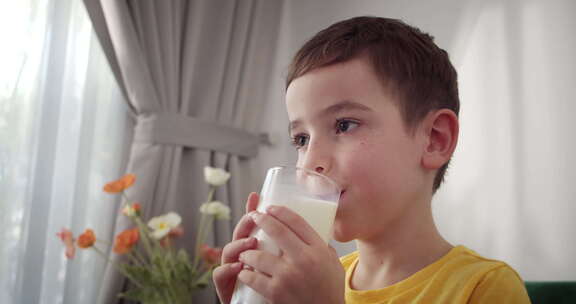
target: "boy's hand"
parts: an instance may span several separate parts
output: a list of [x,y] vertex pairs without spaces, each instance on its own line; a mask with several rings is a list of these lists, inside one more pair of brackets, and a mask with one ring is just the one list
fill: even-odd
[[257,243],[256,239],[249,236],[256,224],[248,214],[255,210],[259,201],[258,194],[254,193],[250,193],[247,200],[246,207],[246,213],[239,221],[235,228],[232,241],[224,247],[221,260],[221,265],[214,269],[213,274],[213,280],[215,284],[220,302],[226,304],[230,303],[238,274],[242,268],[242,264],[238,260],[239,254],[244,251],[255,248]]
[[286,207],[272,206],[267,209],[267,214],[253,212],[251,215],[255,223],[269,236],[273,239],[281,250],[282,254],[277,256],[261,250],[246,250],[240,254],[239,259],[242,263],[250,266],[255,270],[243,269],[238,275],[238,279],[258,292],[273,303],[344,303],[344,281],[345,274],[335,250],[324,242],[321,238],[303,218]]

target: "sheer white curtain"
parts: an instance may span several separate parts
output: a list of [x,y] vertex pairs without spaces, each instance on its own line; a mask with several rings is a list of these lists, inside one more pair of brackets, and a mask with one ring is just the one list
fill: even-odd
[[0,36],[3,42],[0,52],[0,171],[0,247],[0,303],[92,303],[99,289],[105,261],[90,251],[77,251],[75,261],[66,261],[63,248],[55,234],[63,227],[68,227],[76,233],[81,233],[86,228],[93,228],[100,239],[110,240],[117,206],[117,198],[105,195],[101,190],[103,184],[121,174],[126,142],[130,142],[129,125],[125,103],[101,50],[82,2],[70,0],[21,0],[0,2]]

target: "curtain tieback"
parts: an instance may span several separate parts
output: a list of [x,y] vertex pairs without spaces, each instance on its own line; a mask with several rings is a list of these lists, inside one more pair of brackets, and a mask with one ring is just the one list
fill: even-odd
[[194,148],[204,149],[233,154],[245,157],[252,157],[257,155],[259,143],[268,143],[268,138],[266,134],[257,135],[240,129],[222,125],[217,123],[205,121],[185,115],[173,113],[156,113],[139,115],[135,129],[134,140],[137,142],[143,142],[157,144],[176,145]]

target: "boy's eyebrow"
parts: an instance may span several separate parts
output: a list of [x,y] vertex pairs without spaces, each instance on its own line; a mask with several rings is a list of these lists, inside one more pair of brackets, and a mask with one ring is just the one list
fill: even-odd
[[372,111],[370,108],[362,104],[349,100],[343,100],[328,107],[324,109],[320,112],[320,115],[337,113],[346,110],[355,110],[368,111]]
[[[346,110],[353,110],[368,111],[372,111],[372,109],[362,104],[349,100],[344,100],[329,106],[319,112],[318,116],[337,113]],[[301,120],[297,119],[289,123],[288,130],[290,135],[292,133],[290,132],[301,124]]]

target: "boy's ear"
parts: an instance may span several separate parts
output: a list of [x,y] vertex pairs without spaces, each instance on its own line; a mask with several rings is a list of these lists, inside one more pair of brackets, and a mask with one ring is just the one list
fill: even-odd
[[424,168],[433,170],[441,167],[449,161],[455,149],[458,140],[459,126],[458,118],[452,110],[446,109],[441,109],[429,113],[423,123],[425,138],[426,140],[421,162]]

